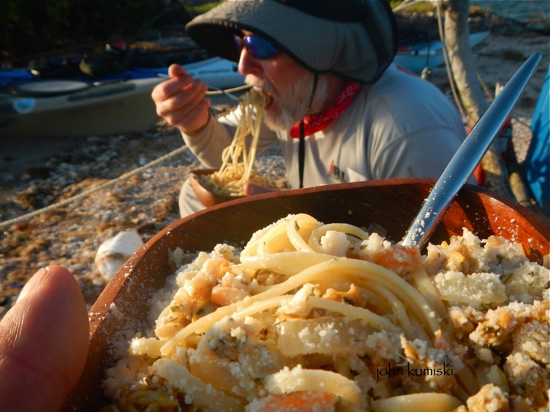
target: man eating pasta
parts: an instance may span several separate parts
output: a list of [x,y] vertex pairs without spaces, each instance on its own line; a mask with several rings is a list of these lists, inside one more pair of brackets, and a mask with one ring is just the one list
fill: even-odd
[[[434,85],[405,72],[392,63],[396,50],[396,28],[394,15],[385,0],[348,0],[336,3],[330,0],[312,1],[282,0],[242,1],[230,0],[189,22],[186,28],[192,39],[209,51],[236,62],[247,83],[266,96],[264,121],[260,130],[257,146],[259,153],[277,141],[281,146],[289,184],[292,188],[316,186],[335,183],[405,177],[438,177],[465,136],[465,129],[457,109]],[[231,143],[236,130],[242,119],[241,107],[217,120],[210,114],[205,85],[198,84],[180,65],[172,65],[169,70],[170,79],[157,86],[152,94],[158,114],[180,130],[186,144],[205,167],[218,169],[222,164],[222,153]],[[180,195],[180,214],[184,216],[203,208],[186,181]],[[245,186],[245,194],[253,194],[255,187]]]

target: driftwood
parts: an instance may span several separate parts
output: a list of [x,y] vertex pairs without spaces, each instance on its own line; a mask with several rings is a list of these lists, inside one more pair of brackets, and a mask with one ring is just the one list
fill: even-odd
[[[448,64],[452,77],[452,81],[457,90],[458,103],[461,107],[469,128],[473,127],[490,105],[477,76],[477,71],[468,41],[469,31],[469,0],[440,0],[444,10],[444,32]],[[503,151],[499,142],[495,140],[481,161],[481,166],[486,179],[486,186],[502,194],[510,199],[524,202],[527,191],[516,171],[512,179],[503,156]]]
[[469,35],[470,33],[468,19],[469,14],[468,10],[469,4],[469,0],[446,0],[444,27],[445,43],[447,50],[447,54],[453,78],[459,93],[461,103],[464,110],[470,127],[476,123],[489,106],[489,103],[477,76],[477,71],[469,44]]

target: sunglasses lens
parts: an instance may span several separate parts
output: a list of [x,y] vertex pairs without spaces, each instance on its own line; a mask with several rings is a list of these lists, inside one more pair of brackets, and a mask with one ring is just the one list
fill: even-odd
[[252,35],[242,37],[235,36],[235,42],[239,50],[244,46],[249,54],[255,58],[260,59],[265,59],[270,58],[274,56],[278,53],[278,49],[269,41],[261,37]]
[[252,56],[259,59],[266,59],[272,57],[277,54],[278,50],[267,40],[261,37],[255,36],[246,36],[244,39],[245,46]]
[[234,35],[234,42],[235,46],[239,52],[242,50],[243,46],[243,38],[237,35]]

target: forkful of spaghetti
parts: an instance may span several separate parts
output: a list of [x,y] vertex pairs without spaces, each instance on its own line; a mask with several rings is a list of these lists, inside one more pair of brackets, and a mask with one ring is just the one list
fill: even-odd
[[[210,191],[219,194],[234,196],[244,195],[243,189],[245,182],[251,182],[260,186],[268,186],[268,180],[253,170],[254,163],[257,153],[257,149],[261,126],[267,100],[266,96],[256,89],[252,89],[244,95],[239,103],[242,112],[242,116],[231,143],[222,153],[222,167],[210,175],[205,175],[201,184]],[[248,136],[251,136],[251,142],[247,146],[246,141]]]

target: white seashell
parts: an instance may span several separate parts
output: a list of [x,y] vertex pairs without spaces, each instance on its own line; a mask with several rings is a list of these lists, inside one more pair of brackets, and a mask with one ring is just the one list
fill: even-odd
[[98,249],[94,262],[99,273],[108,281],[113,277],[131,255],[139,249],[143,245],[143,241],[137,232],[133,230],[121,232],[114,237],[103,242]]

